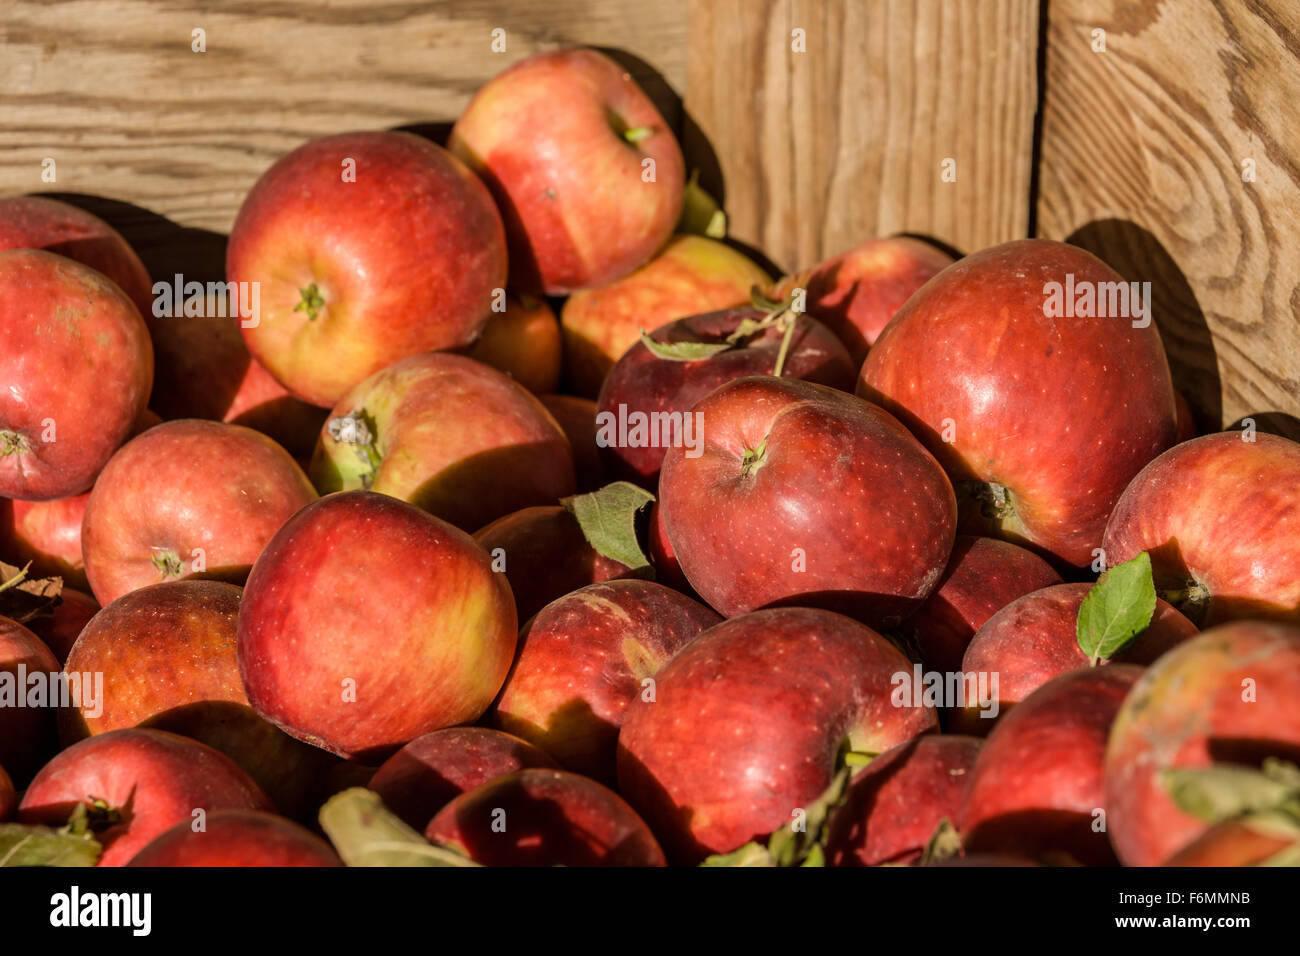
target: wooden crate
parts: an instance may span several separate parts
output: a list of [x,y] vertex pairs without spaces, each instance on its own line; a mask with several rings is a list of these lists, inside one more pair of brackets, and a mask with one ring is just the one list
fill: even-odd
[[[221,275],[225,234],[246,190],[275,158],[308,138],[349,129],[406,127],[438,136],[481,83],[513,61],[543,49],[580,44],[612,50],[656,97],[706,184],[724,196],[734,238],[790,271],[874,235],[911,231],[965,251],[1027,234],[1069,240],[1097,252],[1130,279],[1152,280],[1156,311],[1177,381],[1210,429],[1252,414],[1261,427],[1300,438],[1300,9],[1293,1],[1150,3],[1078,0],[451,0],[430,3],[225,0],[193,6],[168,0],[9,0],[0,12],[0,195],[46,192],[68,195],[122,229],[158,277],[180,270],[201,279]],[[56,161],[56,182],[41,181],[46,157]],[[505,30],[506,52],[492,52],[493,30]],[[207,52],[192,50],[195,29],[203,29]]]

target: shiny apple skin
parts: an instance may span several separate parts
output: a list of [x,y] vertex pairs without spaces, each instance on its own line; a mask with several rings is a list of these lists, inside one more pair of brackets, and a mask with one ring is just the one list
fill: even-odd
[[1243,621],[1216,626],[1169,652],[1151,666],[1127,698],[1112,728],[1106,755],[1105,786],[1110,837],[1121,862],[1129,866],[1156,866],[1203,835],[1211,825],[1178,809],[1159,778],[1165,769],[1205,767],[1212,763],[1236,763],[1257,768],[1269,755],[1300,765],[1300,628],[1275,622]]
[[[295,513],[318,497],[313,486],[286,451],[265,435],[241,426],[194,419],[159,424],[128,443],[109,461],[91,493],[83,520],[82,545],[87,575],[96,598],[103,606],[145,585],[195,576],[241,584],[271,536]],[[176,566],[154,563],[168,554],[179,560]],[[197,571],[195,549],[202,549],[203,569]]]
[[442,727],[474,721],[485,712],[503,683],[515,651],[518,625],[513,600],[504,577],[492,571],[490,558],[466,533],[395,498],[371,492],[341,492],[321,499],[296,514],[271,540],[249,576],[238,621],[238,659],[245,690],[254,710],[292,736],[349,759],[386,758],[409,740]]
[[1107,527],[1104,545],[1109,564],[1119,563],[1144,550],[1150,553],[1158,589],[1170,592],[1201,590],[1204,596],[1186,602],[1187,614],[1207,625],[1245,618],[1270,618],[1300,624],[1300,444],[1271,434],[1257,433],[1253,442],[1244,441],[1240,432],[1228,432],[1196,438],[1167,451],[1139,473],[1122,495]]
[[301,826],[274,814],[256,810],[220,810],[207,816],[204,830],[196,832],[189,822],[183,822],[157,836],[125,865],[131,867],[342,867],[343,863],[327,842]]
[[[469,532],[523,507],[552,504],[575,491],[574,463],[569,442],[558,424],[535,396],[502,372],[463,356],[431,353],[400,360],[360,383],[341,398],[319,434],[309,473],[321,493],[363,488],[403,499]],[[330,421],[359,415],[373,423],[375,462],[353,445],[330,434]]]
[[1076,861],[1085,865],[1104,866],[1117,864],[1105,830],[1106,820],[1096,812],[1106,810],[1102,773],[1108,734],[1125,697],[1141,677],[1143,668],[1130,664],[1115,664],[1104,667],[1074,669],[1045,683],[1000,720],[987,739],[970,775],[970,785],[957,822],[966,849],[973,853],[1003,853],[1027,856],[1046,862]]
[[[686,362],[656,357],[640,340],[631,346],[612,368],[601,389],[597,411],[618,417],[620,405],[626,408],[626,414],[663,412],[687,414],[699,401],[722,384],[745,377],[773,374],[785,333],[773,326],[734,348],[705,359]],[[837,337],[815,320],[801,317],[796,325],[781,374],[784,378],[807,380],[851,393],[856,369]],[[648,333],[654,341],[664,343],[693,342],[721,343],[746,320],[761,321],[767,313],[746,306],[677,319]],[[611,478],[632,481],[653,489],[667,449],[662,447],[624,447],[614,444],[601,449]]]
[[[260,282],[259,322],[240,327],[250,353],[295,396],[319,406],[332,407],[354,385],[396,360],[427,351],[467,346],[476,339],[489,317],[494,290],[504,288],[507,264],[502,221],[484,185],[456,158],[432,142],[405,132],[365,131],[314,139],[278,160],[251,188],[232,228],[225,266],[229,282]],[[302,293],[314,284],[323,303],[312,318]],[[344,180],[346,161],[355,162],[355,181]]]
[[[534,768],[499,777],[453,799],[429,823],[424,835],[432,842],[456,849],[485,866],[666,866],[663,852],[643,820],[617,794],[595,781],[566,771]],[[505,830],[493,831],[493,820],[503,820]]]
[[[19,786],[25,783],[47,757],[58,749],[55,734],[56,709],[49,707],[19,706],[2,706],[0,710],[0,763]],[[51,680],[59,671],[57,659],[47,646],[28,628],[6,617],[0,617],[0,672],[12,673],[13,687],[17,693],[24,694],[27,688],[18,683],[19,669],[23,668],[30,682],[32,674],[43,673]],[[23,703],[27,704],[30,700],[24,696]]]
[[937,728],[936,712],[929,706],[895,706],[891,699],[893,674],[911,671],[911,663],[883,637],[847,617],[819,609],[783,608],[759,611],[723,622],[698,636],[656,675],[655,701],[639,696],[628,709],[618,742],[618,790],[648,821],[674,863],[694,864],[710,853],[727,852],[791,822],[793,812],[819,797],[830,784],[842,745],[876,754]]
[[385,806],[415,829],[422,832],[436,813],[459,795],[506,774],[533,767],[558,769],[554,759],[531,743],[508,733],[486,727],[450,727],[428,733],[408,743],[380,766],[366,786],[380,796]]
[[[568,49],[534,54],[500,73],[477,91],[451,131],[448,148],[484,179],[503,214],[509,245],[510,287],[524,291],[558,295],[614,281],[649,261],[670,236],[680,216],[685,176],[683,155],[672,131],[648,97],[622,67],[594,49]],[[616,123],[624,129],[646,128],[649,134],[634,144],[626,141]],[[646,159],[654,162],[653,181],[645,181]]]
[[[740,378],[713,391],[692,409],[704,416],[704,449],[699,458],[686,458],[684,447],[671,448],[664,460],[658,494],[668,538],[687,580],[707,603],[727,617],[778,604],[820,605],[884,627],[917,609],[936,587],[947,562],[956,532],[956,506],[951,485],[935,459],[887,412],[853,396],[818,384],[769,377]],[[767,443],[758,466],[746,474],[745,454]],[[801,571],[796,548],[803,550]]]
[[620,580],[589,585],[549,603],[522,629],[517,657],[492,713],[495,724],[552,754],[565,768],[613,785],[618,734],[630,703],[644,691],[645,683],[698,634],[723,620],[709,608],[662,585],[644,580]]
[[1060,575],[1044,560],[1026,549],[999,539],[958,534],[947,567],[935,591],[905,625],[912,634],[920,656],[928,668],[941,672],[960,671],[963,656],[976,632],[998,611],[1021,596],[1062,582]]
[[20,249],[0,252],[0,376],[5,387],[0,394],[0,496],[36,501],[70,497],[87,491],[114,451],[126,439],[146,405],[152,381],[153,355],[145,323],[129,297],[103,274],[67,258],[39,250]]
[[896,414],[942,463],[961,491],[963,482],[995,483],[1007,491],[1009,512],[996,520],[1002,537],[1029,542],[1074,567],[1092,563],[1113,506],[1133,476],[1176,440],[1175,398],[1165,354],[1155,325],[1133,329],[1131,318],[1050,318],[1045,315],[1046,283],[1067,281],[1099,283],[1123,282],[1117,273],[1082,249],[1042,238],[1008,242],[971,255],[946,268],[907,301],[875,342],[863,366],[857,391]]
[[97,735],[66,748],[41,769],[25,793],[17,814],[20,822],[63,827],[77,804],[101,801],[121,813],[121,820],[95,833],[103,848],[98,867],[122,866],[159,834],[180,823],[192,824],[194,810],[202,809],[207,813],[227,809],[274,810],[267,798],[245,773],[224,755],[192,740],[158,730],[130,728]]
[[924,735],[901,744],[875,758],[853,778],[843,805],[832,816],[826,842],[826,860],[831,866],[875,866],[890,863],[916,863],[942,820],[956,821],[981,742],[978,738],[958,735]]

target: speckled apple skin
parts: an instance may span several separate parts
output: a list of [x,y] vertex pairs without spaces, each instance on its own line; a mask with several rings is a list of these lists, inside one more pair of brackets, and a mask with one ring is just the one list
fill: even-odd
[[1300,624],[1300,443],[1260,432],[1248,443],[1238,431],[1200,437],[1169,450],[1143,469],[1128,486],[1112,513],[1104,543],[1109,564],[1124,562],[1142,550],[1149,550],[1158,587],[1180,589],[1195,581],[1208,592],[1208,603],[1202,608],[1204,624],[1213,624],[1241,618],[1269,618]]
[[1120,275],[1083,249],[1048,240],[1030,239],[1004,243],[963,258],[932,279],[901,308],[871,348],[860,374],[859,393],[897,414],[943,464],[955,482],[971,479],[1004,486],[1013,512],[1000,520],[1001,536],[1027,540],[1073,566],[1087,566],[1101,543],[1108,516],[1127,484],[1149,461],[1173,444],[1176,434],[1175,399],[1166,358],[1155,323],[1134,329],[1131,317],[1086,318],[1045,316],[1045,285],[1073,275],[1076,284],[1122,282]]

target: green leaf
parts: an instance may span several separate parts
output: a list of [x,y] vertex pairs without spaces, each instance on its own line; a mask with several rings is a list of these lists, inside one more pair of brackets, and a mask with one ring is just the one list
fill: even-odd
[[101,853],[101,846],[90,834],[69,832],[67,828],[12,824],[0,824],[0,867],[90,867],[95,865]]
[[945,817],[940,822],[928,841],[919,861],[919,865],[928,866],[960,855],[963,848],[961,837],[949,818]]
[[716,200],[698,184],[699,170],[693,170],[684,188],[682,213],[677,227],[678,232],[704,236],[719,240],[725,237],[727,229],[727,217]]
[[1106,570],[1081,603],[1076,624],[1076,631],[1079,647],[1095,662],[1113,657],[1127,646],[1150,624],[1156,608],[1156,597],[1149,554],[1142,552],[1132,559]]
[[621,563],[637,574],[650,577],[652,571],[637,534],[637,514],[655,499],[653,494],[629,482],[619,481],[593,492],[560,499],[561,503],[577,520],[588,543],[602,556]]
[[767,848],[758,842],[750,842],[729,853],[712,855],[706,858],[699,866],[703,867],[772,867],[776,865]]
[[319,817],[321,825],[346,865],[356,867],[429,867],[452,866],[471,867],[477,864],[451,849],[434,845],[386,808],[377,794],[365,788],[355,787],[343,791],[330,798],[321,809]]
[[1169,769],[1162,772],[1161,781],[1177,806],[1185,812],[1211,823],[1215,823],[1253,813],[1278,810],[1300,817],[1300,790],[1293,781],[1285,781],[1271,778],[1268,773],[1248,767],[1219,763],[1210,767]]
[[819,847],[832,813],[845,799],[854,768],[846,764],[837,771],[829,787],[805,809],[801,829],[795,829],[793,820],[772,833],[767,846],[776,866],[800,866]]
[[60,603],[63,584],[61,576],[33,579],[29,577],[30,562],[21,568],[0,561],[0,615],[24,624],[39,618],[52,615],[54,608]]
[[673,361],[697,361],[709,359],[715,355],[733,348],[733,344],[729,342],[711,343],[687,341],[668,343],[659,342],[651,338],[643,329],[639,341],[657,358]]

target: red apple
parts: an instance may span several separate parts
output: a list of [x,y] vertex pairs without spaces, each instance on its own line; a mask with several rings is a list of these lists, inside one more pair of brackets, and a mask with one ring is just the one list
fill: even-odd
[[1104,545],[1108,563],[1115,565],[1144,550],[1150,552],[1157,589],[1199,623],[1210,624],[1241,618],[1274,618],[1300,624],[1300,443],[1261,432],[1247,442],[1242,433],[1230,432],[1201,437],[1169,449],[1135,477],[1118,502],[1106,530]]
[[40,770],[23,796],[18,815],[21,822],[59,827],[66,823],[77,804],[87,804],[96,838],[103,847],[99,866],[121,866],[161,833],[182,822],[188,825],[197,819],[195,811],[211,812],[230,809],[274,810],[265,796],[245,773],[224,755],[192,740],[158,730],[131,728],[94,736],[66,748]]
[[[994,246],[958,261],[933,278],[901,308],[872,347],[862,369],[858,392],[898,415],[945,466],[966,506],[982,510],[1004,537],[1027,541],[1074,566],[1091,564],[1112,508],[1133,475],[1175,441],[1175,397],[1158,329],[1129,300],[1129,287],[1116,272],[1082,249],[1043,239],[1026,239]],[[1086,317],[1087,312],[1106,311],[1107,317]]]
[[[985,735],[1006,712],[1053,678],[1089,664],[1091,658],[1079,647],[1077,629],[1079,606],[1093,586],[1087,582],[1056,584],[1016,599],[991,617],[978,631],[965,652],[960,668],[963,673],[997,674],[997,713],[985,709],[980,702],[968,702],[964,709],[953,713],[953,726],[968,734]],[[1195,636],[1199,629],[1173,607],[1158,598],[1156,610],[1148,627],[1113,660],[1140,665],[1150,664],[1171,648]]]
[[0,250],[21,249],[41,249],[73,260],[98,271],[114,282],[132,301],[142,316],[149,316],[153,299],[149,274],[136,253],[119,233],[103,220],[73,205],[40,196],[0,198]]
[[294,397],[262,366],[251,357],[241,335],[238,303],[230,295],[210,293],[185,301],[175,315],[147,316],[155,354],[155,375],[152,404],[166,419],[203,418],[240,424],[267,434],[296,456],[309,456],[327,412]]
[[126,294],[100,272],[55,254],[33,250],[0,251],[0,257],[0,369],[0,496],[43,501],[86,492],[115,449],[125,440],[148,400],[153,370],[153,357],[145,323]]
[[909,661],[878,633],[841,615],[810,608],[782,608],[756,612],[715,625],[683,649],[656,675],[654,700],[639,696],[628,709],[619,738],[618,773],[620,791],[648,821],[675,862],[696,863],[707,854],[729,851],[795,820],[795,814],[829,787],[842,746],[877,754],[938,726],[933,708],[922,705],[894,706],[892,682],[894,674],[911,670]]
[[196,831],[190,821],[180,823],[157,836],[126,863],[131,867],[338,867],[344,865],[327,842],[304,828],[282,817],[259,810],[221,810],[207,816],[204,830]]
[[454,798],[429,823],[424,834],[430,841],[453,849],[486,866],[665,866],[664,854],[648,827],[617,794],[593,780],[565,771],[535,768],[521,770],[490,781]]
[[64,587],[60,593],[60,602],[54,607],[51,616],[37,617],[29,622],[30,629],[45,643],[62,665],[81,631],[100,609],[100,605],[89,595],[77,590]]
[[958,823],[967,851],[1024,855],[1050,863],[1071,860],[1088,865],[1115,865],[1115,858],[1107,837],[1106,802],[1103,792],[1103,765],[1108,733],[1123,701],[1143,673],[1142,668],[1127,663],[1101,667],[1082,667],[1058,676],[1036,690],[996,725],[976,760]]
[[[684,361],[657,357],[641,342],[637,342],[619,359],[606,378],[598,400],[597,439],[611,476],[653,487],[669,444],[703,443],[702,422],[696,415],[697,428],[684,418],[699,401],[722,384],[749,376],[772,375],[781,352],[785,333],[771,325],[735,347],[702,360]],[[782,372],[785,378],[806,380],[851,392],[856,369],[836,337],[817,321],[800,316],[791,337]],[[665,344],[684,342],[722,343],[745,322],[759,322],[768,314],[747,306],[678,319],[654,330],[649,338]]]
[[87,575],[96,598],[105,606],[126,593],[149,584],[189,577],[209,577],[241,583],[269,538],[292,515],[318,496],[307,478],[285,450],[263,434],[241,426],[189,419],[160,424],[128,443],[108,463],[92,491],[84,516],[82,545]]
[[430,353],[398,361],[362,382],[341,398],[320,434],[309,473],[322,493],[363,488],[403,499],[470,532],[499,517],[527,506],[550,504],[574,491],[574,463],[567,437],[535,396],[501,372],[462,356]]
[[657,500],[651,506],[648,539],[648,548],[656,579],[674,589],[693,597],[698,597],[682,571],[663,523],[662,508]]
[[1218,626],[1173,649],[1152,665],[1126,699],[1111,729],[1105,764],[1105,790],[1111,840],[1122,863],[1132,866],[1155,866],[1203,835],[1211,825],[1179,809],[1166,789],[1160,775],[1167,769],[1202,767],[1221,762],[1257,767],[1269,756],[1300,763],[1300,628],[1276,623],[1245,621]]
[[918,860],[941,821],[956,819],[981,742],[976,738],[953,735],[926,735],[901,744],[875,758],[853,778],[843,803],[833,814],[826,840],[826,860],[832,866],[874,866],[890,863],[912,863]]
[[17,806],[17,796],[12,781],[2,766],[0,766],[0,822],[7,821]]
[[652,679],[672,657],[701,632],[722,620],[712,610],[662,585],[642,580],[621,580],[589,585],[551,602],[523,627],[515,663],[494,708],[495,724],[551,753],[563,767],[607,783],[613,783],[618,734],[630,703],[654,684]]
[[1176,412],[1178,426],[1175,444],[1180,444],[1199,436],[1198,426],[1195,417],[1187,400],[1181,392],[1175,392]]
[[31,562],[31,575],[38,577],[60,575],[67,587],[88,589],[81,547],[81,527],[89,492],[83,494],[44,501],[0,500],[0,544],[4,547],[6,557],[22,565]]
[[527,741],[500,731],[479,727],[451,727],[425,734],[408,743],[382,765],[366,785],[379,795],[386,807],[415,829],[423,831],[433,816],[455,797],[482,784],[518,770],[532,767],[555,768],[555,762],[550,756]]
[[387,756],[398,747],[431,730],[477,719],[489,706],[505,679],[516,645],[518,623],[505,577],[493,572],[490,558],[470,537],[445,522],[389,496],[368,492],[346,492],[327,496],[300,511],[271,540],[249,576],[238,621],[238,656],[245,690],[255,710],[291,735],[345,757]]
[[958,535],[946,569],[936,590],[906,624],[924,664],[933,671],[946,672],[962,670],[962,657],[975,634],[993,614],[1023,595],[1061,582],[1061,577],[1048,563],[1033,553],[1011,543],[992,538]]
[[953,262],[951,255],[926,242],[905,235],[869,240],[814,267],[809,273],[787,278],[777,286],[776,298],[781,299],[799,283],[806,291],[806,313],[824,323],[844,344],[856,366],[861,365],[871,345],[897,311],[918,288]]
[[1213,825],[1202,835],[1175,853],[1160,865],[1168,867],[1239,867],[1260,865],[1274,856],[1296,846],[1295,832],[1285,833],[1245,818],[1228,820]]
[[685,447],[670,447],[662,468],[659,497],[665,528],[683,572],[696,591],[725,617],[780,603],[821,606],[885,625],[916,609],[937,586],[955,537],[956,507],[951,486],[936,460],[888,413],[849,394],[809,382],[755,376],[722,385],[693,407],[704,423],[703,454],[690,458]]
[[694,235],[677,235],[646,265],[623,278],[602,287],[574,292],[565,302],[561,315],[564,339],[565,374],[569,387],[580,395],[596,397],[609,370],[627,350],[638,342],[641,331],[656,329],[678,318],[749,303],[753,288],[766,286],[771,279],[757,264],[722,242]]
[[587,585],[631,575],[627,565],[598,554],[587,541],[577,520],[562,505],[529,507],[498,519],[477,532],[474,540],[491,555],[495,566],[503,569],[514,596],[520,622],[525,623],[551,601]]
[[439,146],[406,132],[345,133],[311,141],[278,160],[256,183],[244,201],[231,233],[226,262],[228,281],[259,284],[260,308],[256,321],[240,323],[250,353],[295,395],[314,404],[330,407],[359,382],[395,361],[424,351],[468,346],[480,335],[489,315],[494,291],[505,286],[506,256],[503,226],[489,194],[464,165]]
[[597,408],[594,401],[571,395],[539,395],[539,399],[563,430],[570,443],[574,460],[577,493],[586,493],[596,490],[608,484],[599,448],[596,443],[596,430],[595,419]]
[[449,148],[485,180],[503,214],[509,243],[510,285],[521,290],[557,295],[614,281],[647,262],[669,238],[681,212],[685,174],[682,153],[670,127],[628,73],[604,55],[588,48],[537,53],[503,71],[478,90],[450,133]]
[[[22,785],[55,748],[54,730],[57,701],[51,699],[57,689],[53,680],[59,671],[57,659],[41,640],[24,626],[6,617],[0,617],[0,764]],[[46,693],[37,697],[34,679],[41,681]]]
[[504,312],[493,312],[480,337],[467,353],[469,357],[509,375],[534,394],[553,392],[558,388],[561,374],[562,350],[560,329],[556,315],[544,299],[511,293],[505,297]]

